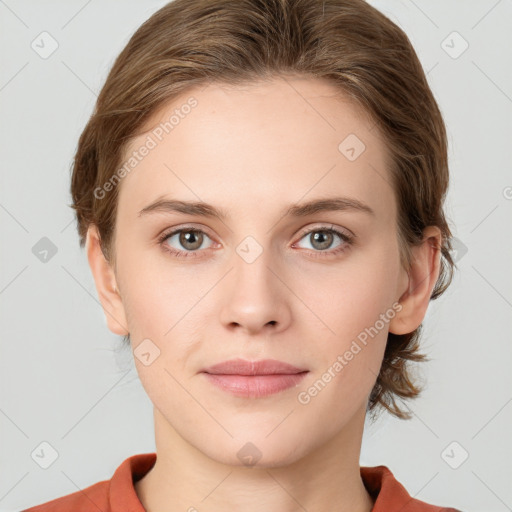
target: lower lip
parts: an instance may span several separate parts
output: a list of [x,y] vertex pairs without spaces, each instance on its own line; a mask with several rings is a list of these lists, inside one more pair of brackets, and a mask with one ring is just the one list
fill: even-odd
[[262,397],[277,393],[294,386],[298,385],[308,371],[295,374],[279,374],[265,375],[245,376],[241,375],[213,374],[204,373],[211,382],[222,389],[237,396],[248,397]]

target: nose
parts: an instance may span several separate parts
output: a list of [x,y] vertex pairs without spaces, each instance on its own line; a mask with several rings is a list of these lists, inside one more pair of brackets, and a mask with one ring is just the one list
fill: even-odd
[[232,269],[223,281],[220,292],[221,309],[220,313],[221,321],[228,329],[243,331],[247,334],[255,334],[263,331],[267,333],[280,331],[286,328],[289,324],[291,316],[290,305],[290,289],[285,282],[284,271],[279,269],[271,259],[269,251],[265,251],[254,261],[248,262],[236,253],[231,261]]

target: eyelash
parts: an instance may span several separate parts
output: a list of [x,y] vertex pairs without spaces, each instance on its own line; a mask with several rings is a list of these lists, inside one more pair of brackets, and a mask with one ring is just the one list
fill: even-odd
[[[335,234],[346,243],[333,250],[317,251],[312,251],[312,257],[328,257],[336,255],[349,249],[354,242],[354,237],[340,231],[332,227],[324,226],[320,226],[303,233],[299,240],[301,240],[308,235],[315,232],[326,232]],[[202,230],[192,227],[184,227],[164,233],[158,238],[159,245],[166,251],[178,258],[184,258],[197,257],[200,250],[190,251],[179,251],[164,243],[169,238],[178,233],[185,232],[203,233],[207,236],[209,235]]]

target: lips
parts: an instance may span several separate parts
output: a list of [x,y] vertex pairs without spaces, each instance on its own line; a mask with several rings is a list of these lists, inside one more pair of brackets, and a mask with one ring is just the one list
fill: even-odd
[[242,359],[232,359],[206,368],[201,372],[210,383],[224,391],[236,396],[246,398],[261,398],[278,393],[298,385],[309,371],[281,361],[270,359],[255,361],[249,361]]
[[246,376],[269,375],[291,375],[309,371],[306,369],[297,367],[281,361],[270,359],[255,361],[249,361],[242,359],[234,359],[222,362],[201,370],[205,373],[216,375],[237,375]]

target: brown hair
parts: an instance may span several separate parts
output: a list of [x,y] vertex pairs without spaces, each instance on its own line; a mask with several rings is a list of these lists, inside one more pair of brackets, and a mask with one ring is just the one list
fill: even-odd
[[[128,143],[160,107],[193,86],[215,82],[241,85],[285,74],[327,79],[368,113],[384,138],[391,156],[390,175],[397,199],[400,258],[405,268],[409,268],[411,257],[410,247],[421,243],[423,229],[430,225],[439,226],[443,236],[440,274],[430,298],[437,299],[451,283],[455,264],[451,257],[450,230],[442,210],[449,181],[446,132],[443,119],[418,58],[406,34],[378,10],[361,0],[174,0],[159,10],[140,26],[116,60],[98,97],[95,109],[80,137],[74,161],[71,188],[81,247],[85,245],[86,230],[91,223],[98,227],[103,253],[111,264],[116,263],[113,246],[118,188],[114,187],[103,197],[97,197],[96,190],[109,180],[122,161]],[[413,399],[422,391],[411,378],[409,362],[427,360],[426,355],[418,353],[421,326],[405,336],[389,333],[382,367],[368,401],[368,409],[374,419],[377,405],[404,420],[412,416],[398,407],[396,399]]]

